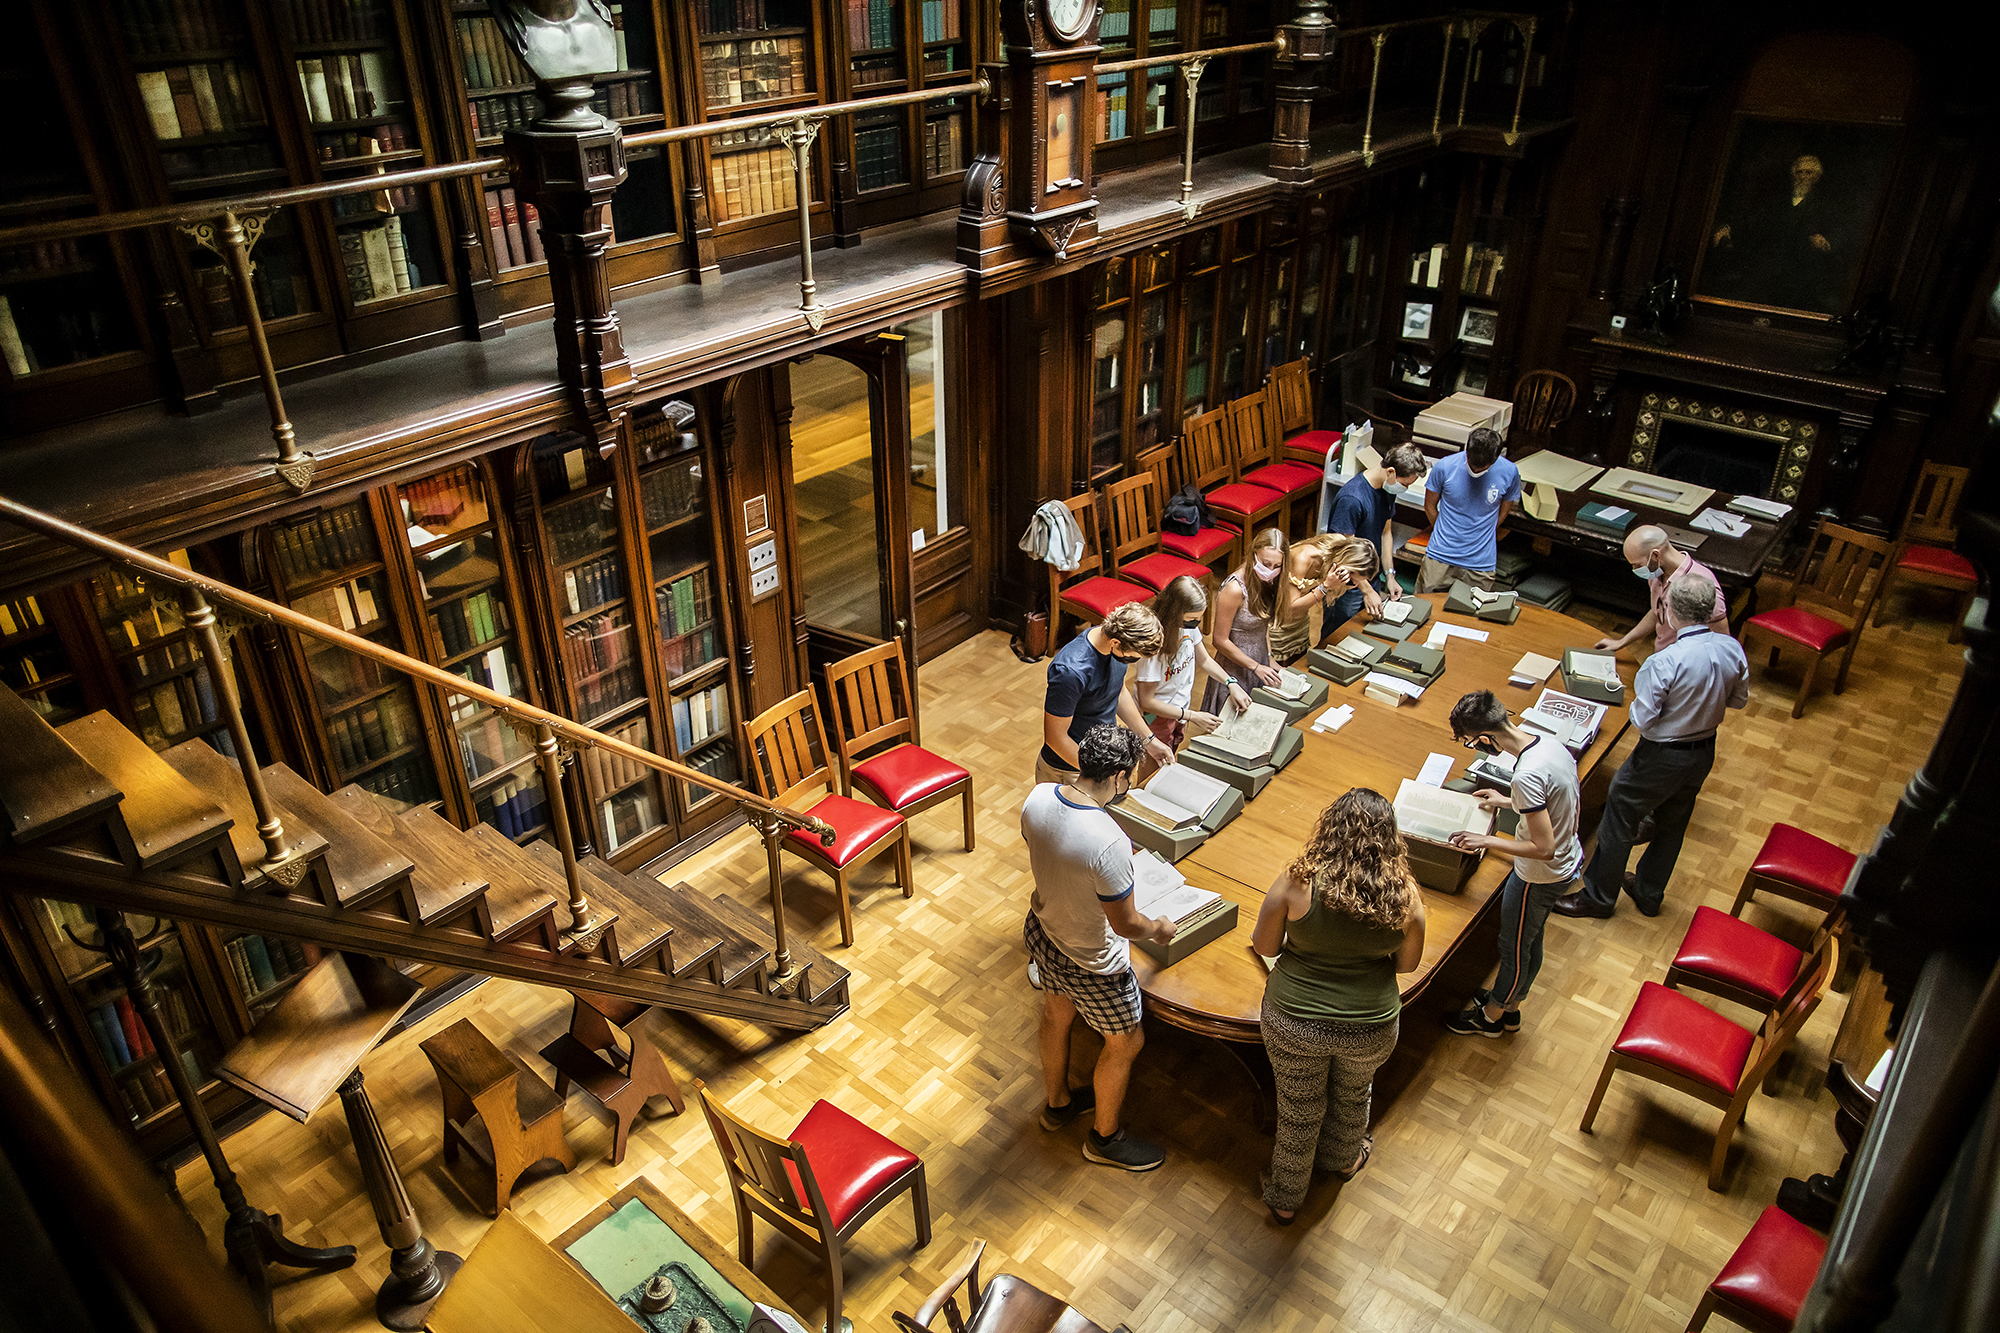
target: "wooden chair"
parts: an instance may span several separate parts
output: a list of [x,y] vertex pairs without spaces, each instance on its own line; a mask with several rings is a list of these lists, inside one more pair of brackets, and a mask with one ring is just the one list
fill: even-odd
[[1227,409],[1242,483],[1281,492],[1285,499],[1285,530],[1294,537],[1308,535],[1316,517],[1324,468],[1284,458],[1277,427],[1271,419],[1273,408],[1266,391],[1260,390],[1229,402]]
[[1960,593],[1947,641],[1961,642],[1963,623],[1978,588],[1978,572],[1969,560],[1952,550],[1957,538],[1956,511],[1971,470],[1925,462],[1905,515],[1897,544],[1877,598],[1874,624],[1879,625],[1891,581],[1943,588]]
[[1148,600],[1152,594],[1144,585],[1106,575],[1107,563],[1103,558],[1096,492],[1088,492],[1062,502],[1071,510],[1084,536],[1084,552],[1077,570],[1062,572],[1052,562],[1048,566],[1050,582],[1050,648],[1060,647],[1063,615],[1068,614],[1087,626],[1098,624],[1116,607],[1130,602]]
[[1651,981],[1643,982],[1638,996],[1610,1050],[1579,1129],[1588,1134],[1613,1075],[1621,1070],[1664,1084],[1723,1110],[1723,1118],[1716,1132],[1708,1176],[1709,1189],[1721,1192],[1728,1148],[1753,1091],[1764,1082],[1822,998],[1838,965],[1838,939],[1830,933],[1757,1032],[1747,1029],[1684,994]]
[[1213,572],[1207,565],[1163,549],[1159,524],[1162,497],[1158,494],[1156,481],[1150,472],[1142,472],[1104,488],[1103,497],[1110,521],[1110,558],[1118,577],[1135,582],[1157,592],[1175,577],[1186,576],[1207,581]]
[[575,1166],[575,1157],[562,1134],[562,1099],[517,1058],[502,1052],[468,1020],[463,1019],[420,1043],[438,1078],[444,1121],[443,1155],[449,1171],[459,1162],[461,1150],[469,1149],[490,1171],[490,1189],[485,1178],[468,1183],[455,1169],[452,1173],[471,1199],[491,1217],[510,1205],[513,1184],[530,1166],[552,1158],[566,1171]]
[[842,1248],[848,1239],[866,1222],[905,1191],[911,1194],[918,1250],[930,1243],[932,1228],[924,1165],[916,1156],[827,1101],[819,1100],[786,1138],[772,1137],[734,1116],[697,1079],[695,1087],[724,1163],[737,1215],[739,1256],[746,1266],[754,1266],[753,1216],[762,1216],[790,1238],[821,1256],[830,1282],[827,1333],[840,1331],[843,1298]]
[[1832,910],[1844,891],[1857,858],[1855,854],[1787,823],[1774,823],[1744,879],[1729,914],[1738,917],[1745,906],[1759,891],[1824,910]]
[[[905,1333],[930,1333],[939,1311],[945,1314],[947,1327],[955,1333],[1105,1333],[1101,1326],[1089,1320],[1065,1302],[1011,1275],[999,1274],[982,1287],[978,1267],[987,1242],[977,1239],[951,1275],[921,1304],[915,1317],[894,1310],[891,1320]],[[957,1290],[965,1285],[967,1298],[963,1311],[957,1301]],[[1123,1323],[1113,1333],[1129,1333]]]
[[1790,1333],[1823,1262],[1828,1243],[1826,1239],[1773,1204],[1764,1211],[1705,1292],[1685,1333],[1701,1333],[1711,1316],[1719,1312],[1730,1321],[1756,1333]]
[[684,1100],[673,1074],[650,1039],[639,1028],[650,1006],[621,998],[572,990],[573,1008],[569,1030],[539,1052],[557,1071],[555,1094],[564,1100],[575,1083],[614,1116],[614,1145],[610,1160],[613,1166],[622,1164],[631,1127],[653,1097],[666,1096],[677,1114],[685,1110]]
[[1231,545],[1229,566],[1240,564],[1247,553],[1245,542],[1254,539],[1255,532],[1275,520],[1286,504],[1286,495],[1266,487],[1244,484],[1238,480],[1238,466],[1224,406],[1201,414],[1187,422],[1181,438],[1181,476],[1204,493],[1204,498],[1221,522],[1237,529],[1237,536]]
[[1838,931],[1845,916],[1837,906],[1823,917],[1805,950],[1734,916],[1700,904],[1663,981],[1668,988],[1702,991],[1766,1013],[1775,1007],[1828,935]]
[[[975,848],[973,779],[967,770],[917,745],[916,704],[900,637],[827,666],[825,686],[835,724],[835,738],[843,779],[843,794],[852,796],[857,783],[868,798],[906,818],[956,798],[962,802],[964,850]],[[893,746],[869,757],[861,757],[883,746]]]
[[1799,689],[1792,716],[1800,717],[1818,669],[1826,657],[1838,650],[1842,654],[1833,692],[1843,693],[1848,671],[1871,605],[1885,580],[1892,547],[1883,539],[1822,519],[1797,574],[1784,590],[1780,607],[1751,617],[1743,626],[1742,639],[1746,651],[1753,651],[1753,640],[1770,641],[1769,667],[1775,667],[1783,646],[1801,646],[1813,655]]
[[896,877],[905,898],[913,896],[913,881],[907,824],[901,815],[838,793],[827,757],[828,747],[816,697],[809,688],[764,711],[746,725],[752,768],[759,792],[768,800],[791,806],[807,790],[822,786],[826,793],[803,811],[833,826],[836,836],[832,846],[823,845],[817,836],[801,830],[789,831],[782,846],[828,875],[834,880],[843,945],[854,943],[848,879],[850,872],[881,854],[893,851],[896,859]]
[[[1239,533],[1231,526],[1201,527],[1194,535],[1161,531],[1159,541],[1161,549],[1205,566],[1220,578],[1228,572],[1230,559]],[[1176,443],[1166,443],[1137,455],[1137,465],[1153,477],[1162,519],[1167,500],[1177,493],[1183,483],[1178,479],[1180,451]]]
[[1312,425],[1312,391],[1307,360],[1302,358],[1273,369],[1267,393],[1274,395],[1283,456],[1316,468],[1323,474],[1329,454],[1337,450],[1344,437],[1341,430],[1314,429]]
[[1517,460],[1552,443],[1554,434],[1572,412],[1577,396],[1576,384],[1567,376],[1552,369],[1525,372],[1516,382],[1512,400],[1514,409],[1509,434],[1509,456]]

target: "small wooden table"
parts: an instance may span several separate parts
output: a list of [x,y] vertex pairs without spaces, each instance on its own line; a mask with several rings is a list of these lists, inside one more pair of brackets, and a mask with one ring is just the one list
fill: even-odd
[[[1370,787],[1393,800],[1403,778],[1414,777],[1430,752],[1448,753],[1468,763],[1474,756],[1451,736],[1450,709],[1463,694],[1488,687],[1517,713],[1540,697],[1544,684],[1524,688],[1508,684],[1508,673],[1527,651],[1560,660],[1564,647],[1588,647],[1603,635],[1598,629],[1561,614],[1525,605],[1513,626],[1443,612],[1440,595],[1436,615],[1446,623],[1489,631],[1486,643],[1455,638],[1446,646],[1446,669],[1418,703],[1390,706],[1364,697],[1360,684],[1333,688],[1327,708],[1352,703],[1356,715],[1338,732],[1314,733],[1308,727],[1324,708],[1305,718],[1306,751],[1274,779],[1240,816],[1177,865],[1188,881],[1239,903],[1236,929],[1167,968],[1137,949],[1131,956],[1149,1012],[1170,1024],[1227,1042],[1262,1047],[1259,1018],[1268,973],[1249,947],[1263,894],[1300,850],[1325,806],[1352,786]],[[1403,979],[1403,1000],[1410,1003],[1485,918],[1512,861],[1503,854],[1488,853],[1460,894],[1423,890],[1428,922],[1421,966]],[[1630,724],[1623,704],[1610,706],[1596,739],[1579,760],[1579,776],[1587,782]],[[1636,666],[1621,661],[1628,699]],[[1357,616],[1333,636],[1360,631],[1365,620]],[[1561,690],[1562,676],[1554,671],[1546,687]]]

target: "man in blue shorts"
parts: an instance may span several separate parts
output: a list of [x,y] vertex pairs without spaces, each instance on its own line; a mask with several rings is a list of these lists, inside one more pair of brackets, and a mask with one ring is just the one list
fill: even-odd
[[1471,432],[1465,450],[1444,459],[1431,469],[1426,485],[1425,507],[1432,524],[1427,553],[1421,565],[1417,585],[1418,593],[1440,591],[1461,580],[1486,590],[1493,590],[1497,558],[1497,532],[1521,494],[1520,474],[1514,463],[1499,456],[1501,443],[1498,433],[1482,427]]

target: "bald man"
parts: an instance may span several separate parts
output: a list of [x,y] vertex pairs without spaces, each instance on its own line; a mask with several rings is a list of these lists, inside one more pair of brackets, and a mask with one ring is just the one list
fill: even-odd
[[1714,612],[1706,626],[1724,637],[1730,636],[1726,599],[1714,574],[1688,554],[1673,545],[1664,529],[1653,524],[1634,528],[1625,538],[1622,554],[1637,576],[1649,582],[1649,609],[1645,616],[1623,637],[1599,639],[1596,650],[1618,652],[1650,634],[1654,637],[1654,651],[1663,650],[1675,641],[1677,633],[1665,611],[1666,592],[1671,583],[1684,577],[1702,578],[1717,589]]

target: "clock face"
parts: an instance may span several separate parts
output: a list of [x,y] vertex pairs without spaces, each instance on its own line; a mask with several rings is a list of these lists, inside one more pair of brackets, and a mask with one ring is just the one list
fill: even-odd
[[1073,42],[1084,33],[1095,14],[1097,0],[1042,0],[1049,22],[1058,36]]

